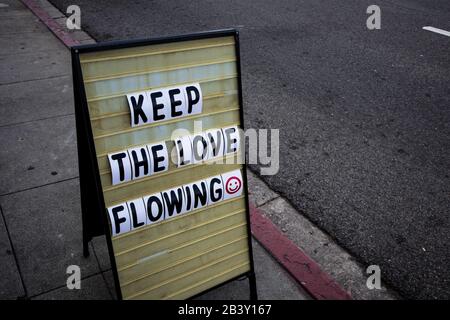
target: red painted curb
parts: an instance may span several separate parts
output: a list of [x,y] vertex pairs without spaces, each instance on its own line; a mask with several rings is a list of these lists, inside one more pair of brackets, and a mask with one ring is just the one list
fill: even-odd
[[21,0],[23,4],[29,8],[52,32],[69,48],[76,45],[80,45],[80,42],[72,38],[70,34],[64,30],[64,28],[59,25],[54,19],[50,17],[48,13],[38,4],[37,4],[35,0]]
[[251,230],[253,235],[259,243],[269,251],[272,255],[311,296],[319,300],[351,300],[351,296],[342,288],[327,274],[322,271],[317,263],[309,257],[290,240],[280,232],[278,228],[267,218],[263,216],[262,212],[250,203]]

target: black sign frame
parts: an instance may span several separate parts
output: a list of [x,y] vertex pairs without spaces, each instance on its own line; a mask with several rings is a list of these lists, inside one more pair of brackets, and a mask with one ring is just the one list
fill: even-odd
[[[79,171],[82,219],[83,253],[85,257],[89,257],[89,242],[96,236],[105,235],[114,279],[117,298],[121,300],[122,296],[117,269],[113,253],[111,234],[107,217],[107,211],[103,195],[95,149],[86,96],[82,75],[80,54],[85,53],[166,43],[204,39],[220,37],[234,36],[237,72],[238,90],[238,96],[240,107],[240,126],[242,130],[244,122],[240,55],[239,32],[233,29],[220,30],[157,38],[119,41],[113,41],[104,43],[75,46],[71,48],[73,80],[73,88],[75,103],[75,110]],[[247,166],[244,162],[242,169],[246,207],[247,234],[249,253],[250,270],[246,272],[198,294],[190,298],[194,298],[244,276],[249,279],[250,300],[257,300],[257,293],[256,280],[253,257],[250,212],[248,196],[247,171]]]

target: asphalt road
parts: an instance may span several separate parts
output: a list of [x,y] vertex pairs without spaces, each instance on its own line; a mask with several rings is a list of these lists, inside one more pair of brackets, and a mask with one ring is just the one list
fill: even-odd
[[159,36],[231,27],[240,29],[246,127],[280,129],[281,166],[278,175],[262,178],[364,263],[380,265],[383,279],[408,298],[450,298],[450,146],[450,37],[421,30],[424,25],[450,30],[450,2],[421,0],[375,1],[381,8],[381,30],[369,31],[366,27],[366,9],[373,1],[358,0],[222,1],[100,1],[51,0],[63,12],[71,3],[80,5],[82,27],[99,41]]

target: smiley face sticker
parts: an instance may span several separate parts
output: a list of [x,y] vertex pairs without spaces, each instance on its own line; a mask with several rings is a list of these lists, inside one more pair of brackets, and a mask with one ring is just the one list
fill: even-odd
[[229,194],[233,194],[239,191],[242,185],[242,181],[237,177],[235,176],[233,176],[227,179],[225,186],[226,184],[226,192]]
[[224,184],[224,195],[223,200],[224,200],[240,196],[242,194],[243,186],[243,182],[241,172],[240,170],[236,170],[234,171],[228,172],[221,175],[222,176],[222,180]]

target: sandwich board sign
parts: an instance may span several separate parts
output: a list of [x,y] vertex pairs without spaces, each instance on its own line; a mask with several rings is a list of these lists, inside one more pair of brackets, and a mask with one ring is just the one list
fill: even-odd
[[[245,163],[235,161],[243,155],[244,143],[240,134],[243,123],[242,100],[238,32],[233,29],[179,36],[72,47],[72,64],[74,84],[83,228],[84,254],[89,255],[88,242],[95,236],[105,234],[115,281],[117,296],[121,299],[181,299],[190,298],[244,275],[248,277],[250,285],[250,298],[257,299],[252,253]],[[195,130],[195,123],[201,123],[201,130]]]

